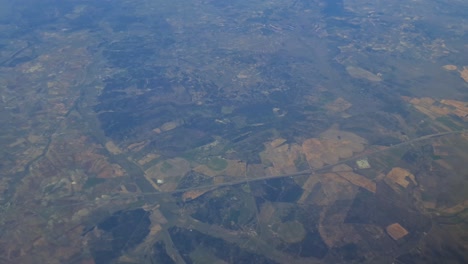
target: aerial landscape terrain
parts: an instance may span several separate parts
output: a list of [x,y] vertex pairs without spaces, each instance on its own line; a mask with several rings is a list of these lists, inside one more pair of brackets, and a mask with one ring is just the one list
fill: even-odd
[[391,1],[350,0],[190,0],[93,1],[89,0],[0,0],[0,263],[71,263],[75,264],[186,263],[468,263],[468,2],[463,0]]

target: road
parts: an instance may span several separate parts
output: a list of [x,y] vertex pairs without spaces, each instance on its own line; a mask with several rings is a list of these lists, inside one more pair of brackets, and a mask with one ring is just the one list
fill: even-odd
[[[187,192],[187,191],[204,190],[211,191],[219,188],[260,181],[281,178],[292,177],[296,177],[311,174],[323,173],[335,166],[359,159],[365,157],[379,154],[387,151],[418,142],[439,137],[451,135],[467,133],[467,130],[462,130],[460,131],[444,132],[442,133],[432,134],[409,140],[398,144],[393,145],[384,149],[359,154],[347,159],[340,160],[339,162],[314,169],[310,169],[288,174],[276,175],[270,175],[262,177],[250,178],[243,178],[239,180],[216,184],[192,187],[166,192],[146,192],[138,193],[120,194],[100,201],[105,200],[109,201],[113,200],[133,198],[140,197],[144,198],[146,197],[150,198],[156,196],[170,195]],[[70,201],[66,202],[62,199],[55,200],[61,205],[54,204],[53,200],[48,206],[63,207],[81,204],[95,203],[97,201]]]
[[[321,167],[316,169],[310,169],[288,174],[276,175],[270,175],[262,177],[250,178],[244,178],[240,180],[217,184],[200,186],[174,190],[169,192],[153,192],[149,193],[129,194],[132,197],[140,197],[157,195],[174,194],[197,190],[205,190],[203,189],[211,190],[223,187],[232,186],[252,182],[273,179],[279,178],[294,177],[311,174],[321,173],[326,171],[338,165],[342,164],[365,157],[381,153],[404,146],[412,144],[417,142],[439,137],[450,135],[460,134],[467,133],[466,129],[461,131],[444,132],[442,133],[432,134],[413,139],[397,144],[391,146],[384,149],[378,150],[368,153],[359,154],[347,159],[341,160],[339,162]],[[126,195],[114,198],[122,198],[126,196]]]

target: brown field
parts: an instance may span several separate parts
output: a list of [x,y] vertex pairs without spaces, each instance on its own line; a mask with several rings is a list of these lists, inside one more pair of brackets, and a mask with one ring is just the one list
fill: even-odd
[[386,227],[386,230],[389,235],[392,239],[397,240],[402,238],[408,234],[409,232],[398,223],[394,223]]
[[396,167],[395,167],[388,173],[385,179],[387,183],[389,182],[397,184],[405,188],[407,188],[410,183],[410,180],[413,184],[417,185],[416,181],[415,176],[408,171],[402,168]]

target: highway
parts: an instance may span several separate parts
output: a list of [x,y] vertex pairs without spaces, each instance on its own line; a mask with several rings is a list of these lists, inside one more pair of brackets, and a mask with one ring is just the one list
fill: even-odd
[[[310,169],[288,174],[275,175],[271,175],[260,177],[250,178],[246,177],[238,180],[223,183],[198,186],[181,189],[165,192],[146,192],[138,193],[118,194],[118,195],[100,199],[100,203],[106,201],[141,197],[145,197],[164,196],[187,192],[188,191],[202,190],[211,191],[219,188],[260,181],[280,178],[293,177],[323,173],[335,166],[366,157],[382,153],[390,150],[395,149],[418,142],[439,137],[451,135],[467,133],[468,131],[464,130],[456,131],[432,134],[413,139],[382,149],[369,152],[365,152],[340,161],[336,163],[327,165],[317,168]],[[75,201],[68,200],[68,203],[62,199],[58,199],[54,202],[60,203],[55,205],[53,200],[48,202],[50,202],[49,206],[62,207],[84,204],[90,204],[98,202],[96,201]]]
[[[270,175],[261,177],[249,178],[243,178],[239,180],[216,184],[193,187],[182,189],[178,189],[173,191],[167,192],[153,192],[149,193],[129,194],[133,197],[137,197],[159,195],[170,194],[183,193],[188,191],[199,190],[205,190],[203,189],[211,190],[223,187],[232,186],[247,183],[278,178],[295,177],[304,175],[322,173],[338,165],[342,164],[365,157],[381,153],[404,146],[412,144],[417,142],[439,137],[450,135],[461,134],[468,132],[465,130],[461,131],[444,132],[442,133],[432,134],[413,139],[397,144],[391,146],[384,149],[376,150],[376,151],[359,154],[347,159],[340,160],[339,162],[332,164],[326,165],[322,167],[314,169],[310,169],[288,174],[274,175]],[[124,195],[116,198],[122,198],[126,196]]]

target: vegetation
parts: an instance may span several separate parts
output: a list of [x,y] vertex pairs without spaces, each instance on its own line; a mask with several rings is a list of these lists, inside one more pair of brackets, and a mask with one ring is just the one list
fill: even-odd
[[227,168],[228,163],[225,159],[218,157],[213,157],[208,161],[207,166],[211,169],[217,171],[221,171]]

